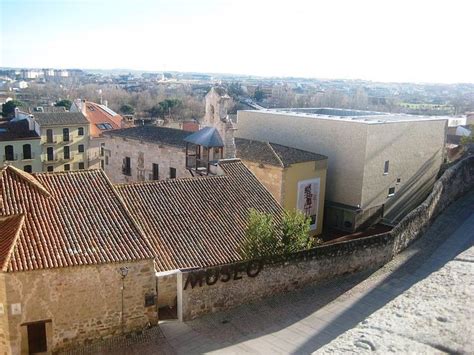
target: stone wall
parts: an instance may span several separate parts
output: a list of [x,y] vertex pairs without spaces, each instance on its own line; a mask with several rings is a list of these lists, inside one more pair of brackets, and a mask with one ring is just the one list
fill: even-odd
[[261,164],[249,161],[242,160],[245,166],[253,173],[260,183],[264,185],[265,187],[280,204],[282,204],[283,192],[283,168],[266,164]]
[[382,234],[375,237],[355,240],[334,245],[320,247],[282,257],[277,257],[262,261],[263,268],[258,273],[258,262],[241,263],[181,273],[178,277],[182,292],[181,305],[177,308],[182,310],[182,320],[190,320],[207,313],[217,312],[279,293],[299,288],[309,283],[331,279],[349,273],[380,266],[390,260],[393,241],[389,234]]
[[[49,335],[48,342],[53,352],[90,341],[118,334],[131,331],[145,328],[148,324],[157,322],[156,305],[145,307],[145,296],[157,294],[153,260],[135,262],[52,269],[22,272],[5,273],[6,291],[6,303],[8,307],[8,318],[11,348],[11,354],[17,354],[28,351],[28,340],[25,324],[40,321],[48,321]],[[123,280],[119,270],[122,265],[129,268],[128,274]],[[21,312],[13,314],[10,307],[16,303]],[[122,316],[122,299],[123,301],[123,319]],[[124,287],[122,296],[122,282]]]
[[[185,167],[185,149],[172,146],[156,144],[125,138],[107,135],[104,140],[105,144],[105,153],[107,157],[105,161],[104,169],[108,177],[115,183],[122,183],[152,180],[152,163],[159,164],[159,180],[164,180],[170,178],[170,167],[176,168],[176,178],[191,177],[189,172]],[[131,176],[124,175],[122,171],[123,162],[125,157],[131,157]]]
[[474,188],[474,155],[464,159],[445,171],[445,172],[435,184],[431,193],[422,204],[417,207],[401,220],[394,228],[391,233],[395,240],[394,249],[393,253],[396,254],[404,249],[417,238],[424,233],[426,229],[430,226],[436,217],[453,202],[468,191]]
[[183,320],[190,320],[207,313],[220,311],[276,294],[292,290],[313,282],[317,282],[365,269],[379,267],[390,260],[423,233],[447,206],[474,187],[474,156],[463,160],[446,171],[436,183],[432,192],[424,202],[405,217],[391,232],[369,237],[318,247],[305,251],[284,256],[278,256],[260,261],[246,262],[184,272],[178,274],[178,309]]
[[157,303],[159,308],[164,307],[176,307],[177,289],[177,277],[175,272],[174,274],[163,275],[157,276],[158,290],[158,296]]
[[8,338],[9,340],[8,321],[8,311],[6,303],[5,280],[5,275],[0,272],[0,355],[5,355],[9,354],[9,345]]

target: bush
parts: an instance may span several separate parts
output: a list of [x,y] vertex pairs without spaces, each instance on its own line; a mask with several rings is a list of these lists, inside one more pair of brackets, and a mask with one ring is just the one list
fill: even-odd
[[267,256],[274,255],[291,253],[310,248],[318,244],[319,240],[310,236],[310,219],[301,212],[296,210],[292,211],[285,211],[281,223],[276,227],[272,215],[252,209],[249,211],[248,224],[245,239],[239,250],[239,254],[245,259],[255,259]]

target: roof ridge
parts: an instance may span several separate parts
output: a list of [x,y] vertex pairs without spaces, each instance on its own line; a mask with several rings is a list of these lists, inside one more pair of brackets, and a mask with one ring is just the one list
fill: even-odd
[[121,183],[114,184],[115,187],[120,188],[129,186],[152,185],[160,185],[176,183],[190,181],[204,180],[213,179],[224,178],[228,178],[228,176],[226,175],[214,175],[210,176],[196,176],[192,177],[180,178],[161,180],[145,181],[141,181]]
[[6,217],[0,217],[0,222],[4,222],[10,219],[16,218],[19,217],[20,219],[18,226],[12,241],[10,242],[10,246],[6,254],[5,258],[3,262],[3,265],[0,265],[0,270],[4,272],[6,272],[10,263],[11,258],[20,234],[20,232],[23,226],[25,218],[25,214],[24,213],[20,213],[20,214],[5,216]]
[[269,147],[272,152],[279,162],[281,167],[284,168],[285,166],[281,158],[277,153],[272,146],[270,142],[265,142]]
[[23,180],[35,188],[41,193],[47,197],[51,197],[51,194],[47,188],[36,179],[33,175],[21,170],[17,168],[12,165],[8,165],[5,169],[0,172],[3,174],[9,171],[18,176]]

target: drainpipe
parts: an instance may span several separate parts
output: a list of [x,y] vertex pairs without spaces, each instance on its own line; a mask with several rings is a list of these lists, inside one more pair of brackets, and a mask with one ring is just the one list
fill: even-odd
[[121,329],[122,335],[124,332],[124,284],[125,278],[128,274],[129,269],[127,268],[129,267],[120,267],[119,271],[121,275],[122,280],[121,295]]

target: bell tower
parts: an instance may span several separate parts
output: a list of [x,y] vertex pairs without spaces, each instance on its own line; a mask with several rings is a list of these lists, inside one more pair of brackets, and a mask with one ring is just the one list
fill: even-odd
[[222,138],[224,146],[223,151],[223,158],[235,158],[236,151],[235,150],[234,133],[236,129],[235,125],[231,120],[227,112],[229,104],[231,100],[230,96],[227,93],[225,88],[216,86],[217,87],[212,87],[205,97],[205,114],[200,123],[201,127],[214,127]]

